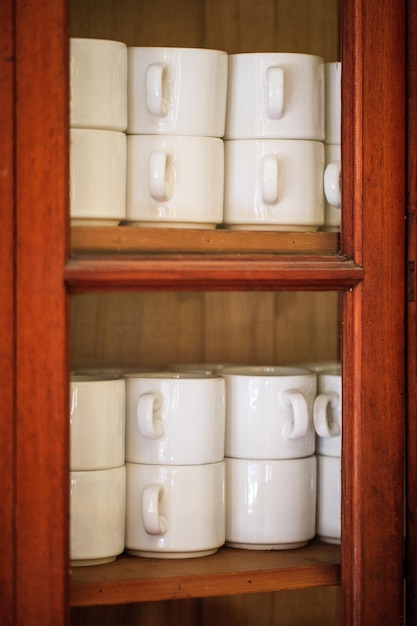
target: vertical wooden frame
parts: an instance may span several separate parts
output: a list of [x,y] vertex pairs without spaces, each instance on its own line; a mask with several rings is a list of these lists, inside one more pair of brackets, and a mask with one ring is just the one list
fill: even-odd
[[345,386],[344,401],[344,432],[342,518],[342,611],[344,624],[373,624],[389,622],[393,626],[403,622],[404,499],[403,494],[404,460],[404,321],[405,172],[405,1],[383,0],[377,3],[370,0],[351,0],[343,2],[342,79],[342,113],[343,205],[345,224],[342,243],[344,251],[364,267],[365,275],[362,284],[344,295],[343,362]]
[[16,192],[16,425],[16,507],[15,522],[16,544],[16,625],[41,624],[59,626],[67,622],[69,461],[68,446],[68,363],[67,300],[63,278],[68,246],[68,45],[68,24],[66,3],[53,0],[16,0]]
[[409,1],[407,15],[407,132],[407,198],[408,202],[407,213],[408,234],[407,249],[407,305],[407,415],[406,434],[407,448],[406,495],[407,499],[406,548],[406,570],[407,574],[406,593],[406,603],[407,623],[417,624],[417,465],[417,292],[416,276],[417,270],[417,129],[417,5]]
[[0,389],[0,484],[1,501],[0,535],[0,623],[6,626],[14,624],[14,542],[13,537],[14,491],[14,392],[15,380],[14,357],[14,186],[14,72],[13,0],[6,0],[0,4],[0,136],[0,214],[3,218],[0,233],[0,269],[1,273],[0,288],[0,360],[1,366]]

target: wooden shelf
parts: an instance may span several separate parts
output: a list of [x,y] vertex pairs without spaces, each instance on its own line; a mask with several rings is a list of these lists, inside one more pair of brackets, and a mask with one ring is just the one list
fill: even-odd
[[128,253],[134,252],[195,253],[224,253],[311,254],[330,255],[337,254],[339,250],[339,232],[291,232],[269,231],[231,231],[219,228],[211,230],[205,229],[154,228],[125,226],[105,227],[77,226],[71,228],[71,249],[76,252],[107,252]]
[[242,594],[335,585],[340,584],[340,547],[319,542],[315,540],[302,549],[279,551],[253,551],[222,548],[214,555],[202,558],[164,560],[122,556],[111,564],[70,569],[71,588],[70,597],[71,606],[109,605],[151,601]]

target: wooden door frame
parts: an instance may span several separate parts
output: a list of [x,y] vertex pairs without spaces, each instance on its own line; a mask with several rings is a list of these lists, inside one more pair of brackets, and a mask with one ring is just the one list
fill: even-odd
[[[405,2],[386,0],[376,3],[371,0],[345,0],[342,4],[343,33],[342,46],[342,139],[344,227],[342,233],[342,249],[365,269],[362,283],[344,296],[343,355],[344,397],[344,434],[342,504],[342,611],[344,624],[403,624],[404,489],[404,402],[405,390],[404,347],[405,300],[404,296],[405,190]],[[355,332],[355,342],[349,341]]]
[[0,269],[1,273],[0,288],[0,360],[1,366],[0,389],[0,483],[1,502],[0,533],[0,623],[9,626],[14,624],[15,591],[14,586],[14,538],[13,534],[14,514],[14,481],[15,477],[14,454],[14,439],[15,435],[14,418],[15,383],[14,350],[15,329],[14,322],[14,269],[14,203],[14,57],[13,4],[12,0],[6,0],[0,3],[0,134],[0,213],[2,220],[0,234]]
[[417,266],[417,40],[417,9],[415,3],[409,1],[407,15],[407,135],[408,139],[407,150],[407,197],[408,207],[407,216],[408,230],[407,253],[408,286],[407,295],[408,306],[407,313],[407,412],[406,431],[407,453],[406,476],[406,570],[407,574],[406,597],[406,607],[407,619],[410,624],[415,624],[417,620],[417,463],[417,302],[417,286],[416,282]]

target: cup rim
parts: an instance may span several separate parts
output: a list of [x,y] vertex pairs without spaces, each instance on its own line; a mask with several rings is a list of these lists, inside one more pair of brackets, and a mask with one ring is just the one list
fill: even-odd
[[171,370],[153,371],[149,370],[144,372],[129,372],[121,375],[123,378],[130,379],[162,380],[170,381],[175,380],[185,380],[183,381],[194,380],[220,379],[222,375],[211,372],[200,371],[169,371]]
[[130,50],[145,51],[145,50],[161,52],[167,50],[172,52],[187,53],[216,53],[222,55],[230,56],[226,51],[218,49],[201,47],[188,47],[166,46],[127,46],[127,49]]
[[264,378],[276,378],[300,376],[310,376],[314,377],[316,373],[306,368],[289,365],[253,365],[255,366],[247,365],[249,366],[227,367],[218,372],[222,375]]

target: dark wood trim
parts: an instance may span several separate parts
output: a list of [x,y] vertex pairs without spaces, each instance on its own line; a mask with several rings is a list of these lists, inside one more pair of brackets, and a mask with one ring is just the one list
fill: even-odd
[[363,269],[344,257],[289,257],[274,255],[207,255],[203,256],[189,255],[164,256],[160,255],[130,257],[90,257],[71,259],[66,266],[65,279],[69,289],[73,292],[81,292],[87,290],[157,290],[161,289],[198,290],[240,290],[244,289],[263,290],[284,290],[320,289],[335,290],[350,288],[362,280],[364,273]]
[[16,623],[20,626],[39,624],[59,626],[68,622],[68,520],[69,501],[68,402],[68,339],[66,294],[62,276],[68,249],[68,66],[69,68],[67,3],[47,0],[16,0],[16,149],[17,289],[16,312],[17,430],[16,453]]
[[406,543],[406,570],[407,574],[406,593],[406,605],[407,623],[413,624],[417,623],[417,448],[417,288],[416,276],[417,270],[417,82],[417,3],[409,1],[408,5],[407,20],[407,127],[408,138],[407,151],[408,208],[407,217],[408,228],[407,259],[408,286],[407,293],[408,308],[407,313],[407,415],[406,430],[407,452],[406,490],[407,506]]
[[[348,208],[345,246],[351,240],[355,262],[363,264],[365,272],[363,283],[344,296],[343,354],[344,392],[344,433],[342,515],[342,611],[344,623],[349,625],[389,623],[393,626],[403,622],[404,499],[403,494],[404,448],[404,312],[405,178],[405,2],[396,0],[366,1],[355,0],[343,2],[345,38],[343,42],[344,128],[342,143],[344,165],[343,197],[353,204]],[[347,85],[355,85],[350,92]]]
[[15,68],[14,61],[13,4],[11,0],[0,2],[0,23],[1,27],[0,42],[0,185],[0,213],[2,220],[0,235],[0,268],[1,273],[0,288],[0,360],[2,374],[0,378],[0,480],[1,505],[0,526],[0,552],[2,556],[0,566],[0,623],[6,626],[13,626],[15,613],[14,578],[15,574],[14,559],[14,482],[15,478],[14,465],[14,395],[15,391],[14,352],[14,72]]

